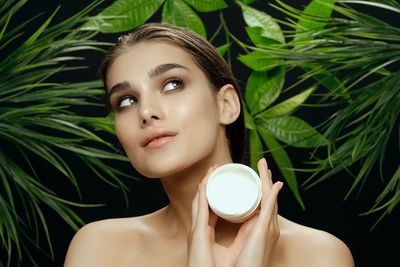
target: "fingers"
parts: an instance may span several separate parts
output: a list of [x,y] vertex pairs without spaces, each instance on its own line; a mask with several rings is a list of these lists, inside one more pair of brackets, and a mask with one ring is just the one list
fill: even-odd
[[259,173],[263,188],[263,190],[268,190],[271,186],[272,188],[272,181],[271,177],[272,177],[270,170],[269,171],[268,166],[265,158],[263,158],[258,161],[258,167]]
[[213,171],[217,167],[213,166],[208,169],[208,170],[205,176],[199,185],[198,190],[194,199],[193,198],[192,207],[192,232],[196,226],[207,226],[209,222],[209,211],[208,204],[206,196],[206,186],[208,178]]
[[272,224],[277,227],[277,216],[278,212],[277,201],[277,196],[284,183],[280,182],[272,183],[272,176],[271,172],[268,168],[267,161],[263,158],[258,163],[258,167],[260,175],[262,186],[262,196],[263,194],[261,205],[260,218],[264,223],[264,227],[268,227],[272,219]]
[[259,215],[265,218],[271,218],[272,215],[277,215],[277,197],[279,192],[283,185],[283,183],[281,182],[276,182],[272,187],[270,191],[268,196],[266,196],[266,200],[262,201],[263,206]]
[[204,183],[204,179],[200,184],[199,186],[199,190],[198,209],[198,216],[197,220],[202,226],[206,226],[208,225],[209,217],[209,211],[208,204],[206,196],[206,183]]
[[188,253],[187,266],[193,267],[204,266],[214,266],[212,255],[211,243],[215,240],[215,236],[214,227],[210,227],[209,224],[215,226],[217,216],[211,212],[210,214],[206,197],[206,185],[208,177],[215,168],[211,167],[207,172],[201,183],[200,183],[195,197],[192,203],[192,232],[188,238]]

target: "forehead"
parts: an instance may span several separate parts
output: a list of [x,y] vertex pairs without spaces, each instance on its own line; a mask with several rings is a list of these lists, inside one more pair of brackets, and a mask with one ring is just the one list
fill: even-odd
[[185,66],[190,71],[197,72],[201,70],[195,63],[191,55],[183,49],[181,47],[164,42],[158,41],[146,41],[144,42],[140,42],[124,49],[122,51],[115,59],[108,71],[107,78],[107,89],[113,84],[122,80],[127,80],[128,77],[145,77],[150,70],[159,65],[163,64],[176,63]]

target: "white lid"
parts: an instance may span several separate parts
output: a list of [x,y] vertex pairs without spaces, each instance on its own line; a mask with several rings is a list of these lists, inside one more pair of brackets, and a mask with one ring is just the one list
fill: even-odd
[[217,168],[210,176],[207,183],[206,194],[211,209],[219,216],[229,220],[229,219],[234,220],[242,218],[253,212],[257,207],[261,199],[261,182],[257,173],[252,169],[246,165],[234,163],[230,163]]

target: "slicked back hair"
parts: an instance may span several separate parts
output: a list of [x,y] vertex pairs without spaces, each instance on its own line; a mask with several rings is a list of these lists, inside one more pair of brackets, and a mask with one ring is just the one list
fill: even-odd
[[[127,51],[127,49],[140,42],[151,41],[158,41],[167,43],[181,48],[190,54],[195,63],[204,73],[208,79],[212,87],[217,91],[226,84],[232,84],[241,101],[242,101],[241,92],[237,81],[226,62],[213,45],[201,36],[187,29],[168,24],[158,23],[147,23],[140,26],[133,31],[119,37],[114,47],[111,48],[104,57],[99,70],[106,90],[108,71],[117,57]],[[241,162],[243,158],[245,139],[245,127],[242,103],[240,103],[240,114],[236,121],[226,126],[226,132],[229,142],[231,155],[234,162]]]

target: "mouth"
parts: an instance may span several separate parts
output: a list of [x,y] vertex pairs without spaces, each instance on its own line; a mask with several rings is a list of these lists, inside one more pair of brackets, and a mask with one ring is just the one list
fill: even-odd
[[142,146],[147,149],[152,149],[160,147],[170,142],[177,134],[178,133],[167,131],[155,131],[157,132],[153,132],[146,136],[146,137],[142,143]]

